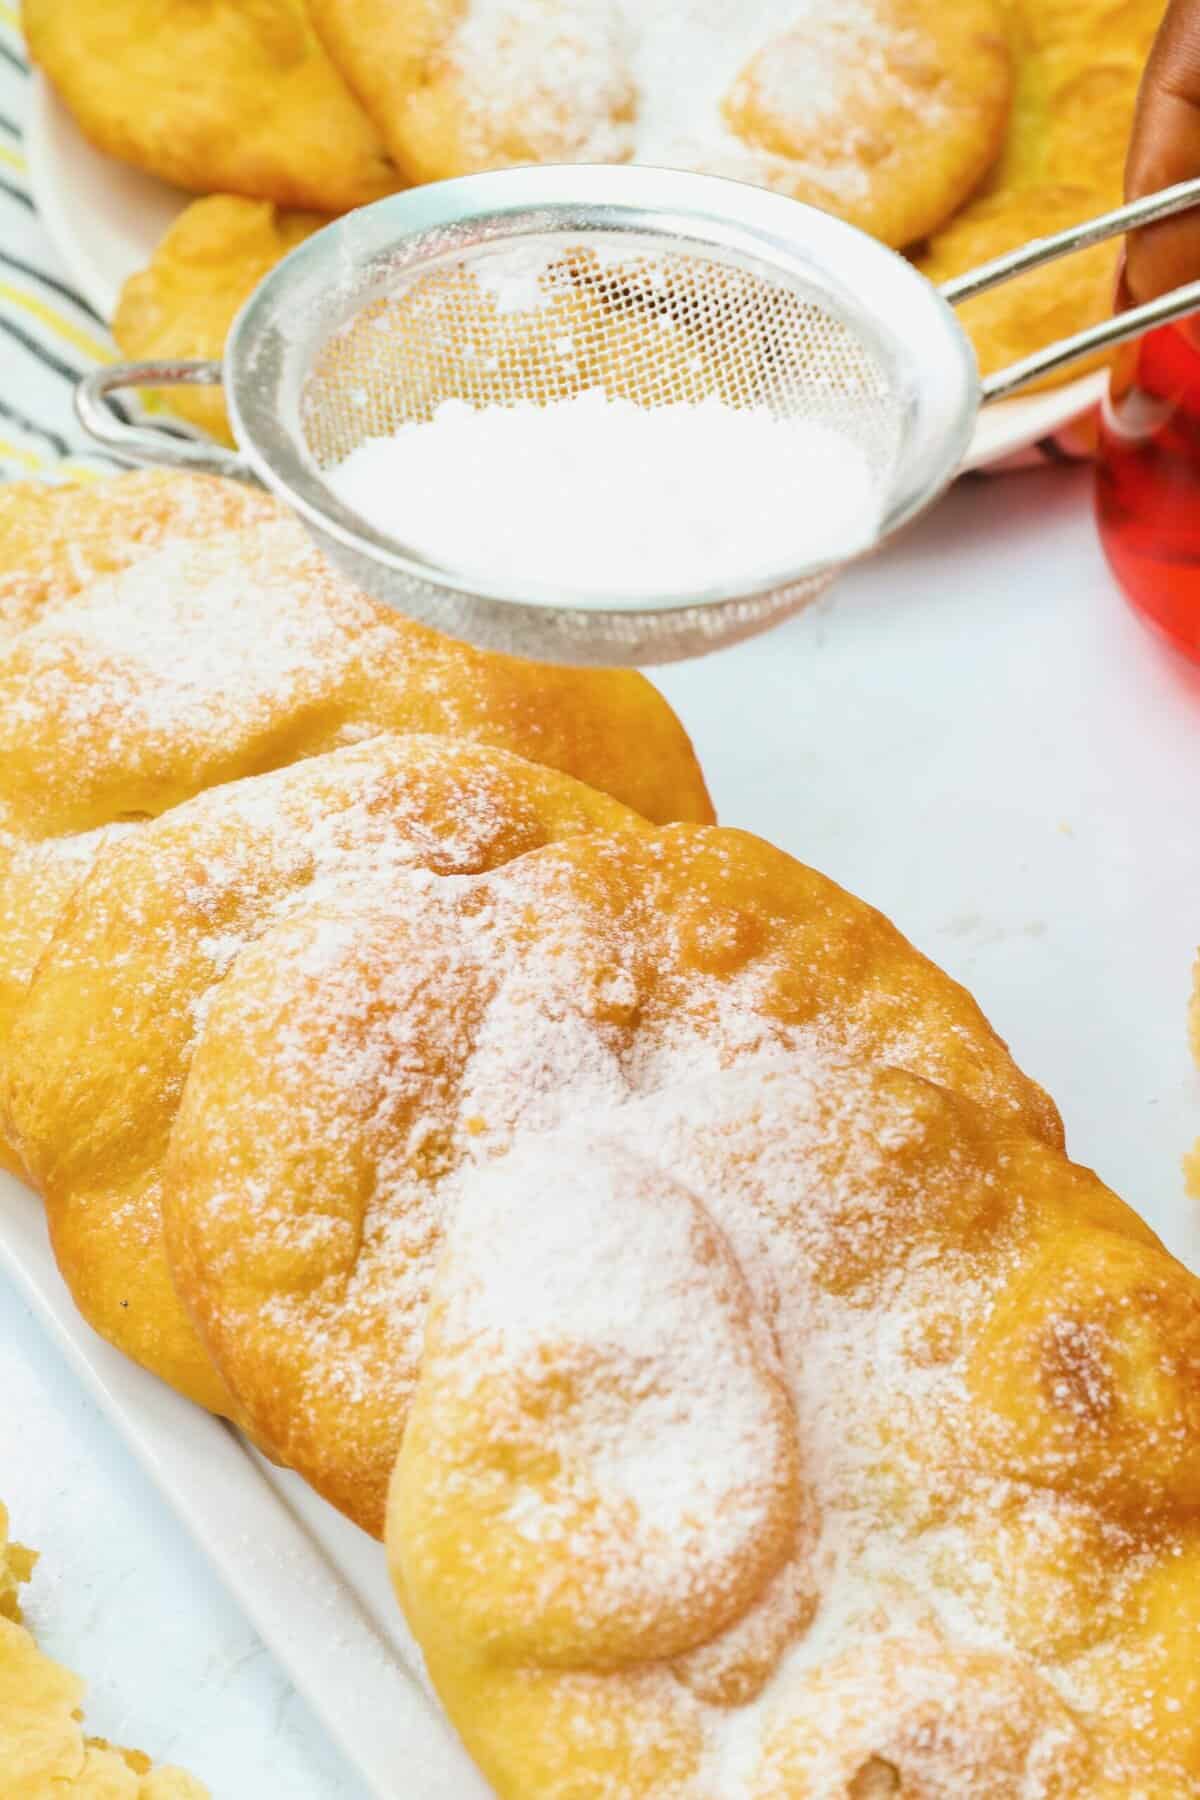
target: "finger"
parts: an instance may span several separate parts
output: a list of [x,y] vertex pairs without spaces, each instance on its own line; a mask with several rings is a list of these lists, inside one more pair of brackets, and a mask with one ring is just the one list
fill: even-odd
[[[1126,186],[1128,198],[1138,198],[1177,182],[1200,176],[1200,4],[1195,0],[1173,0],[1150,57],[1141,88],[1127,165]],[[1125,277],[1129,297],[1136,303],[1150,300],[1186,282],[1200,279],[1200,211],[1194,211],[1134,233],[1128,241]]]

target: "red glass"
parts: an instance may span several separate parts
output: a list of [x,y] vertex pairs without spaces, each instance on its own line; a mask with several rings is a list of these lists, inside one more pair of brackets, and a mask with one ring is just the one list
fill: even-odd
[[[1096,483],[1096,506],[1101,538],[1110,566],[1131,602],[1176,648],[1200,662],[1200,351],[1180,327],[1168,327],[1123,350],[1116,364],[1101,424]],[[1185,328],[1196,334],[1194,320]]]

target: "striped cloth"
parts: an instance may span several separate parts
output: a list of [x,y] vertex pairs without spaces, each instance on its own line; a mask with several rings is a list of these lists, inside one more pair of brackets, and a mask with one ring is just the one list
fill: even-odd
[[0,478],[87,479],[112,471],[111,462],[92,451],[72,412],[72,391],[80,376],[115,354],[104,322],[72,287],[35,213],[21,137],[30,84],[28,66],[13,0],[0,0]]
[[[36,214],[21,140],[29,90],[29,70],[14,0],[0,0],[0,478],[89,479],[111,471],[115,464],[95,452],[73,416],[72,389],[82,375],[115,355],[106,325],[70,283]],[[1084,419],[999,466],[998,470],[1087,458],[1094,448],[1094,419]],[[159,428],[172,433],[173,425],[157,419]]]

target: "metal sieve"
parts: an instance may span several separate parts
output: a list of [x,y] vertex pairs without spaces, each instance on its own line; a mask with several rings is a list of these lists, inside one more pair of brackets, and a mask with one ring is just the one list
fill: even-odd
[[[805,554],[804,494],[796,495],[796,553],[788,564],[734,587],[614,597],[487,581],[416,551],[351,510],[330,489],[327,473],[362,440],[429,417],[441,401],[456,397],[479,406],[552,401],[593,385],[644,406],[716,395],[732,407],[767,406],[780,421],[819,421],[851,437],[868,460],[874,490],[870,548],[930,504],[956,475],[982,404],[1200,306],[1200,282],[1062,341],[981,382],[973,351],[952,306],[1032,268],[1199,203],[1200,181],[1189,182],[1027,247],[936,289],[901,256],[831,215],[739,182],[654,168],[574,166],[521,168],[424,186],[380,201],[329,225],[283,259],[244,305],[229,335],[224,361],[109,365],[80,384],[76,409],[88,432],[118,459],[207,471],[261,484],[294,509],[331,560],[367,593],[452,635],[505,651],[575,663],[647,663],[688,657],[760,631],[797,611],[827,587],[841,565]],[[105,399],[115,389],[223,382],[237,452],[122,422]]]

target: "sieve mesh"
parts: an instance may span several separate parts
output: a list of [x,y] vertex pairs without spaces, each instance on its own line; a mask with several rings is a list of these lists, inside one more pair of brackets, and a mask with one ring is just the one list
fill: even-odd
[[[754,634],[807,604],[836,576],[839,556],[861,555],[913,518],[952,481],[970,442],[982,395],[975,355],[947,299],[899,255],[832,215],[747,183],[647,166],[524,166],[415,187],[335,220],[280,261],[239,311],[221,363],[141,364],[85,382],[79,409],[90,432],[132,460],[163,461],[161,436],[114,423],[102,396],[118,386],[222,380],[238,453],[176,449],[173,460],[261,483],[292,508],[330,558],[375,599],[489,648],[576,662],[675,660]],[[693,556],[678,588],[610,594],[580,582],[524,580],[509,536],[501,570],[472,552],[470,493],[448,495],[461,523],[461,543],[425,553],[403,539],[403,503],[393,532],[343,498],[331,472],[365,442],[430,419],[445,400],[487,409],[567,402],[590,388],[645,408],[718,400],[730,408],[764,410],[780,445],[774,483],[725,488],[728,531],[707,583]],[[839,436],[854,455],[836,461],[854,481],[839,515],[810,530],[832,481],[815,479],[821,436]],[[785,537],[762,528],[786,505]],[[590,405],[558,412],[556,426],[579,415],[598,414]],[[608,524],[599,516],[578,532],[583,544]],[[727,549],[746,543],[746,567],[731,565]],[[861,535],[855,528],[863,470],[867,477]],[[711,511],[693,547],[713,542]]]
[[[831,215],[741,183],[652,168],[569,166],[512,169],[414,189],[352,214],[312,237],[269,275],[234,323],[224,371],[234,431],[252,470],[295,509],[330,557],[373,596],[458,636],[525,655],[585,662],[670,660],[751,635],[808,603],[835,577],[839,555],[858,554],[906,519],[949,479],[969,434],[979,386],[968,344],[945,301],[901,258]],[[394,521],[363,516],[332,472],[365,442],[428,421],[448,400],[480,409],[566,404],[590,389],[642,408],[706,404],[706,443],[716,400],[728,408],[770,413],[781,439],[777,469],[797,470],[768,550],[761,507],[742,480],[727,483],[720,572],[697,582],[695,557],[684,559],[678,584],[609,594],[588,583],[538,581],[545,546],[533,538],[527,578],[511,538],[494,573],[471,538],[473,469],[435,476],[457,485],[435,514],[462,520],[451,544],[433,543],[427,514],[410,527],[427,550],[405,539],[403,494]],[[832,537],[810,469],[819,437],[837,435],[854,454],[854,507],[866,478],[862,526]],[[556,442],[568,425],[591,430],[588,407],[558,412]],[[536,531],[537,504],[522,509],[521,528]],[[746,544],[745,569],[731,568],[729,550]]]
[[[301,427],[308,453],[323,472],[340,462],[366,438],[389,435],[403,424],[427,420],[443,400],[459,399],[479,408],[560,401],[593,387],[645,407],[717,397],[732,408],[766,407],[782,421],[818,421],[850,437],[869,462],[881,507],[892,478],[902,437],[903,411],[889,370],[858,333],[831,311],[828,302],[745,265],[661,240],[646,248],[610,234],[595,233],[483,245],[399,271],[390,291],[372,296],[314,351],[301,392]],[[805,562],[802,510],[798,510],[796,566]]]

